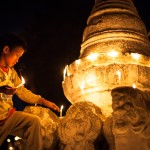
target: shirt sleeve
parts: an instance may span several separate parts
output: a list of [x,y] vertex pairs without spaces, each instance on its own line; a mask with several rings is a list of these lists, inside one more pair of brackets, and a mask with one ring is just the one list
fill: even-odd
[[[16,93],[17,96],[22,100],[28,103],[29,103],[33,104],[38,103],[39,98],[41,98],[41,96],[39,95],[37,95],[33,93],[29,90],[23,86],[19,86],[21,87],[17,88]],[[21,85],[21,81],[22,82],[17,73],[13,68],[14,81],[14,85],[15,87],[19,85],[20,83]]]

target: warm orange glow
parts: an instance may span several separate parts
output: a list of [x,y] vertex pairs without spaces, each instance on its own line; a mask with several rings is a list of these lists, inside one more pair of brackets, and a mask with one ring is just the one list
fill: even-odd
[[136,53],[131,53],[131,56],[138,61],[139,57],[140,59],[140,54]]
[[74,61],[77,63],[75,64],[80,64],[81,61],[79,60]]
[[21,76],[22,83],[17,86],[16,88],[18,88],[23,85],[25,84],[25,79]]
[[132,86],[135,90],[136,86],[134,83]]
[[117,57],[118,56],[118,52],[113,50],[107,54],[112,57]]
[[119,71],[117,71],[117,74],[120,82],[121,79],[121,72]]
[[63,105],[61,105],[60,112],[60,117],[62,117],[62,115]]
[[83,83],[81,84],[80,88],[82,92],[83,95],[84,93],[85,83],[81,82]]
[[67,71],[68,65],[66,65],[63,73],[63,80],[65,80],[65,78]]
[[87,55],[87,59],[88,59],[92,61],[96,59],[98,59],[96,58],[100,55],[97,53],[91,53],[88,57]]
[[87,75],[86,81],[89,85],[93,86],[96,85],[96,78],[95,74],[91,73],[92,74]]

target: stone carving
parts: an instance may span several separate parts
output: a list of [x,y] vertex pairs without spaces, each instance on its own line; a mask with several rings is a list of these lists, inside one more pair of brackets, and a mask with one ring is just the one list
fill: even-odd
[[60,140],[60,149],[63,150],[93,150],[95,149],[94,146],[95,141],[98,139],[101,133],[102,124],[102,120],[105,118],[102,118],[102,114],[100,108],[91,102],[86,101],[82,101],[82,102],[75,103],[69,107],[69,108],[66,113],[66,116],[62,119],[58,128],[58,133]]
[[43,129],[44,143],[44,148],[42,149],[47,150],[54,150],[56,146],[58,141],[58,137],[57,130],[59,123],[59,119],[55,113],[53,113],[50,109],[41,107],[42,106],[28,106],[24,109],[24,113],[25,112],[35,115],[39,116],[41,119],[41,121]]
[[[113,120],[108,122],[107,123],[106,121],[104,126],[104,132],[110,146],[110,147],[114,147],[114,140],[115,142],[115,149],[118,150],[134,150],[132,149],[139,150],[150,150],[150,92],[146,91],[142,91],[138,89],[135,89],[131,87],[119,87],[114,89],[113,89],[111,93],[112,95],[112,106],[113,110],[112,117],[109,118]],[[113,143],[112,141],[110,137],[110,136],[114,138]],[[111,128],[107,129],[105,128],[106,126],[108,127],[109,126]]]
[[111,114],[105,121],[103,124],[103,132],[105,138],[106,138],[108,145],[109,143],[109,148],[107,149],[105,150],[109,150],[108,149],[111,150],[115,150],[115,141],[114,136],[112,132],[113,121],[112,116]]

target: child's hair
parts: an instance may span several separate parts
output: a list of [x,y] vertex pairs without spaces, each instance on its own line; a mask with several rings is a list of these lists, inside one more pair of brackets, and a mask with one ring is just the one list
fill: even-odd
[[19,46],[22,47],[26,52],[27,47],[27,43],[20,37],[17,35],[13,33],[11,33],[7,34],[9,33],[1,35],[0,36],[0,54],[1,54],[4,47],[7,46],[10,48],[10,51],[15,48]]

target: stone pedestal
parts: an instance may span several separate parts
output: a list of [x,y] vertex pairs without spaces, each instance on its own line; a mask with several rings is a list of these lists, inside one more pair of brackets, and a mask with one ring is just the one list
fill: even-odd
[[104,133],[107,140],[111,148],[111,150],[134,150],[132,149],[139,150],[150,150],[150,92],[144,91],[138,90],[140,89],[135,89],[131,87],[121,87],[112,90],[112,103],[113,111],[112,116],[105,121],[104,126]]
[[24,109],[24,113],[25,112],[35,115],[39,116],[41,120],[41,124],[43,128],[44,145],[43,150],[54,150],[56,146],[58,143],[58,136],[57,131],[59,123],[60,122],[59,119],[56,114],[51,111],[50,109],[41,107],[42,106],[28,106]]
[[96,140],[98,140],[98,139],[102,133],[101,131],[102,127],[102,119],[103,121],[101,110],[94,104],[90,102],[80,102],[73,104],[67,111],[66,116],[62,119],[58,128],[58,133],[60,140],[60,149],[63,150],[94,150]]

